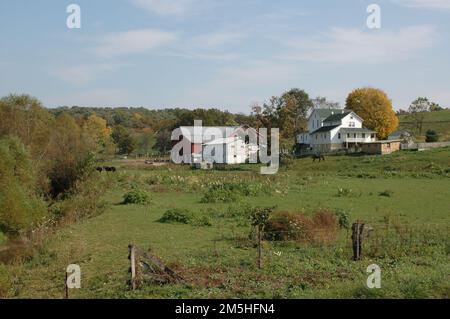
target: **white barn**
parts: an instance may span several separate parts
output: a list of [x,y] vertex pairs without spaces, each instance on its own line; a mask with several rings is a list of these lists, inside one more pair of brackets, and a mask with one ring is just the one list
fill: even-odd
[[363,127],[364,120],[354,112],[341,109],[314,109],[308,119],[308,132],[302,133],[297,136],[297,142],[302,150],[309,150],[317,152],[329,152],[356,147],[359,147],[362,143],[366,143],[376,141],[376,132]]
[[202,127],[196,131],[193,127],[182,126],[180,129],[181,134],[179,142],[184,142],[189,144],[191,153],[189,163],[199,163],[203,161],[212,163],[231,164],[242,164],[248,162],[252,157],[257,156],[259,149],[258,145],[251,142],[249,138],[246,138],[246,134],[257,134],[256,130],[245,126],[227,127]]

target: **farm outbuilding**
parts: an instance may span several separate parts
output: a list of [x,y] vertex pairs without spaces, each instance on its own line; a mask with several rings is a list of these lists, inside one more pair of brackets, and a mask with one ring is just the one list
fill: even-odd
[[401,148],[401,140],[383,140],[381,141],[377,141],[365,143],[362,144],[362,152],[366,154],[379,155],[383,155],[390,154],[394,152],[399,151]]

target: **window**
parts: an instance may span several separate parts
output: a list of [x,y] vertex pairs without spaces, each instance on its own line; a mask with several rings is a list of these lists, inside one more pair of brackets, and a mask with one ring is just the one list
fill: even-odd
[[347,138],[350,138],[350,133],[347,133]]
[[357,134],[355,132],[354,137],[355,138],[357,138]]
[[316,136],[316,141],[318,139],[318,135],[316,133],[315,138]]
[[341,133],[338,133],[338,139],[341,139]]
[[366,136],[366,134],[364,133],[362,133],[362,138],[365,138]]
[[373,139],[375,138],[375,134],[372,133],[371,136],[372,140]]
[[355,122],[349,122],[349,127],[354,128],[355,126]]

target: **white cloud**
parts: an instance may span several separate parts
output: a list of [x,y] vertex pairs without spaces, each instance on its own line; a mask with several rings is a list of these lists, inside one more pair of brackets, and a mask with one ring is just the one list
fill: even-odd
[[137,6],[144,9],[156,14],[164,16],[174,15],[175,16],[182,16],[188,11],[190,7],[197,0],[133,0],[133,3]]
[[197,36],[192,39],[192,43],[197,46],[204,47],[208,48],[221,46],[235,42],[236,42],[247,37],[247,32],[241,30],[241,31],[237,32],[231,31],[221,31],[210,33],[205,34]]
[[450,9],[450,0],[392,0],[393,2],[407,7],[416,8],[421,8],[440,9]]
[[380,63],[408,59],[419,51],[430,47],[436,42],[437,36],[436,30],[430,26],[414,26],[403,28],[396,32],[388,31],[362,31],[358,29],[344,28],[333,28],[328,32],[320,35],[320,37],[306,38],[295,38],[284,42],[290,50],[283,58],[295,60],[328,63]]
[[110,57],[120,55],[144,53],[152,49],[174,42],[178,37],[176,33],[155,29],[141,29],[139,30],[134,30],[107,34],[94,49],[94,52],[98,55],[104,57]]

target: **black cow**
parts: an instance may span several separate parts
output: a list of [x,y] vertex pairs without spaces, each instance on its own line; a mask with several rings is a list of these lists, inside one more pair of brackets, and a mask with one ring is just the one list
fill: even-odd
[[101,173],[103,171],[103,167],[97,167],[96,170]]
[[116,168],[114,167],[104,166],[103,169],[108,172],[116,172]]
[[313,155],[313,162],[317,161],[315,160],[317,159],[320,161],[318,162],[325,161],[325,157],[321,154],[320,153],[318,154]]

